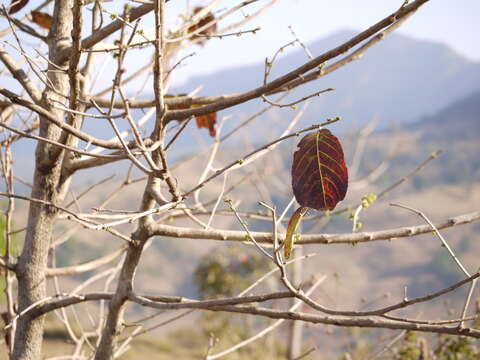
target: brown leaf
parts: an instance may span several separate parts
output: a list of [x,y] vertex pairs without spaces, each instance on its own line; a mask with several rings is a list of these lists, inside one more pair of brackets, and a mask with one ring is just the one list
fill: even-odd
[[293,191],[298,203],[302,206],[313,208],[319,210],[330,210],[334,209],[337,203],[345,198],[348,185],[348,171],[346,166],[342,147],[338,139],[327,129],[323,129],[313,133],[308,134],[298,143],[298,149],[294,154],[294,158],[292,166],[292,183]]
[[217,117],[217,113],[213,112],[205,115],[196,116],[196,123],[198,128],[208,128],[210,136],[215,138],[216,134],[216,130],[215,126]]
[[[207,128],[211,137],[216,137],[216,130],[215,126],[217,117],[217,113],[213,112],[205,115],[196,116],[196,120],[197,128]],[[178,104],[174,105],[168,105],[169,110],[180,110],[200,108],[205,105],[197,104],[192,104],[188,105],[184,104]],[[166,94],[163,98],[173,98],[178,97],[185,96],[188,94],[180,94],[176,95]]]
[[8,12],[9,14],[13,14],[19,11],[25,6],[26,6],[29,0],[11,0],[11,2],[9,6],[9,10]]
[[[215,20],[215,19],[214,15],[210,12],[209,12],[195,24],[189,27],[187,31],[189,33],[191,33],[202,27],[207,24]],[[199,32],[199,34],[204,35],[208,35],[213,34],[216,32],[217,28],[217,24],[213,22],[213,24],[204,29]],[[204,7],[196,7],[193,11],[194,15],[201,11]],[[200,37],[198,36],[193,34],[192,38],[195,39]]]
[[53,19],[49,14],[41,12],[36,11],[32,11],[31,14],[32,18],[32,22],[36,23],[39,26],[43,28],[48,30],[50,29],[52,25]]

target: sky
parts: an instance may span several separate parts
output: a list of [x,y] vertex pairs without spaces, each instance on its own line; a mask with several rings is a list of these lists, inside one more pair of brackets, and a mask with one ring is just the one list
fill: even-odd
[[[328,36],[337,31],[346,29],[358,31],[362,31],[400,7],[404,0],[277,0],[276,4],[261,16],[239,29],[246,30],[262,27],[255,35],[249,33],[239,37],[233,36],[220,39],[212,39],[204,46],[194,46],[185,51],[183,55],[195,52],[195,55],[186,59],[176,71],[174,78],[177,85],[187,81],[189,77],[213,73],[221,69],[255,63],[263,63],[266,57],[270,57],[282,46],[294,39],[289,26],[305,44]],[[469,60],[480,62],[480,42],[478,38],[480,31],[480,0],[431,0],[418,10],[397,32],[417,39],[434,41],[444,43]],[[181,22],[179,14],[185,11],[186,5],[197,6],[205,5],[210,2],[206,0],[170,0],[166,6],[167,20],[172,26]],[[222,28],[252,13],[261,6],[267,4],[271,0],[259,0],[243,8],[242,12],[221,21],[218,28]],[[128,57],[128,68],[135,69],[142,62],[149,61],[149,55],[144,56],[140,51]],[[241,2],[240,0],[222,0],[216,8],[217,15]],[[140,26],[149,34],[153,34],[153,17],[150,13],[142,22]],[[103,3],[106,8],[119,13],[126,1],[112,1]],[[103,64],[114,72],[114,62],[110,56]],[[30,11],[34,1],[29,5],[17,15]],[[7,4],[10,0],[0,0],[0,3]],[[113,41],[117,37],[111,37],[108,41]],[[106,22],[112,21],[106,16]]]
[[[402,1],[396,0],[279,0],[277,4],[260,17],[242,28],[246,30],[260,26],[261,30],[255,35],[248,34],[237,37],[211,40],[205,47],[195,47],[196,55],[187,61],[190,66],[184,68],[182,72],[188,77],[193,73],[187,68],[194,68],[197,73],[210,73],[222,68],[261,62],[268,56],[272,56],[279,47],[294,39],[289,29],[289,24],[300,39],[307,44],[343,29],[351,29],[361,31],[399,8]],[[480,61],[480,42],[478,38],[480,31],[480,0],[432,0],[427,3],[397,31],[417,39],[428,40],[445,43],[469,60]],[[167,12],[173,13],[185,7],[187,0],[174,0],[167,5]],[[245,8],[245,14],[252,13],[258,5],[265,4],[270,0],[262,0]],[[218,8],[239,2],[226,0]],[[208,2],[190,0],[190,4],[205,4]]]

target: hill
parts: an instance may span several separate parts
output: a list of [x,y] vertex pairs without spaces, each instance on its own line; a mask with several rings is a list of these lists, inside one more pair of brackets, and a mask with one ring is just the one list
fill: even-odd
[[[343,128],[363,125],[375,116],[379,116],[384,123],[395,122],[402,123],[414,121],[423,116],[431,114],[479,89],[480,64],[469,61],[445,45],[429,41],[423,41],[393,33],[366,52],[364,57],[314,82],[307,84],[295,91],[291,97],[296,99],[324,88],[332,87],[337,90],[314,99],[304,118],[305,123],[314,123],[325,117],[340,115],[347,119]],[[201,95],[208,95],[238,92],[260,85],[263,80],[264,66],[262,60],[259,64],[223,70],[211,75],[191,78],[178,92],[187,92],[202,85]],[[304,50],[297,46],[296,50],[285,50],[286,54],[273,64],[273,76],[287,72],[307,60]],[[315,56],[340,44],[347,39],[355,35],[355,31],[345,30],[306,45]],[[253,101],[239,108],[246,113],[254,112],[258,102]],[[281,114],[291,117],[292,112],[286,108]],[[260,54],[270,57],[274,54]]]
[[[480,174],[479,141],[480,92],[476,92],[451,104],[429,116],[422,117],[400,129],[384,129],[371,135],[367,140],[364,158],[360,165],[359,176],[365,175],[387,157],[390,144],[396,144],[393,158],[389,161],[387,170],[369,187],[356,188],[353,183],[342,206],[358,202],[364,194],[379,192],[408,173],[433,151],[442,148],[444,153],[413,178],[361,213],[362,230],[369,231],[420,224],[422,220],[414,214],[388,206],[389,202],[396,202],[417,208],[426,213],[434,222],[479,209],[480,195],[479,178]],[[433,235],[426,234],[419,237],[367,244],[305,247],[305,252],[319,254],[302,263],[306,279],[311,274],[324,274],[329,276],[320,290],[313,295],[316,300],[331,308],[350,308],[363,309],[385,305],[401,300],[405,286],[410,297],[421,296],[449,285],[462,277],[451,258]],[[244,244],[219,244],[215,242],[186,239],[154,238],[145,252],[135,283],[136,291],[159,295],[178,294],[193,297],[198,296],[192,277],[201,259],[227,248],[240,256],[254,250]],[[238,210],[258,212],[258,199],[274,203],[281,210],[291,197],[289,170],[293,142],[263,159],[259,167],[265,174],[254,173],[248,181],[241,183],[227,196],[239,201]],[[99,254],[105,254],[122,245],[105,232],[94,232],[81,229],[69,241],[59,246],[56,254],[57,264],[68,265],[90,260]],[[199,348],[198,337],[186,332],[194,321],[198,322],[199,311],[168,327],[162,327],[150,336],[136,340],[142,352],[154,353],[160,359],[173,339],[190,344],[184,349]],[[465,266],[473,271],[477,268],[477,256],[480,246],[474,239],[478,237],[480,227],[478,223],[441,231]],[[341,349],[342,329],[319,326],[305,330],[305,344],[319,344],[331,352],[324,358],[334,358]],[[459,310],[465,296],[465,289],[460,289],[443,300],[413,310],[406,315],[417,316],[420,312],[424,318],[444,317],[446,310]],[[353,224],[347,216],[332,217],[327,225],[317,221],[312,222],[310,227],[304,226],[304,233],[315,231],[329,233],[348,232]],[[128,186],[108,207],[115,209],[136,210],[143,184]],[[207,158],[200,157],[179,167],[174,173],[186,189],[198,180],[191,174],[198,174]],[[99,187],[78,202],[86,210],[98,206],[115,188],[115,184],[108,183]],[[247,151],[239,146],[226,149],[222,146],[214,166],[220,167]],[[358,139],[358,129],[340,137],[346,148],[347,160],[350,164]],[[227,212],[213,219],[212,227],[240,229],[238,222]],[[203,189],[202,199],[216,199],[222,181]],[[62,283],[62,291],[70,291],[87,276],[82,274]],[[126,316],[130,319],[153,315],[150,311],[132,307]],[[51,332],[47,352],[52,355],[61,347],[54,337],[59,333]],[[244,171],[234,172],[228,177],[229,183],[236,184],[252,167]],[[268,223],[249,220],[250,229],[271,229]],[[152,320],[152,325],[168,320],[172,314],[167,312],[161,317]],[[60,222],[58,229],[58,237],[70,226],[71,222]],[[134,224],[126,224],[118,229],[127,234],[133,231]],[[198,226],[185,219],[175,220],[176,225]],[[14,221],[19,228],[24,227],[25,216]],[[138,352],[127,352],[126,358],[139,357]],[[226,205],[221,202],[217,211],[226,210]],[[88,290],[102,290],[101,283]],[[84,190],[82,186],[73,190],[79,194]],[[268,286],[277,286],[274,281]]]
[[[445,45],[428,41],[421,41],[402,35],[392,34],[368,51],[362,59],[353,62],[337,71],[298,89],[291,94],[290,99],[296,99],[324,88],[332,87],[337,90],[314,98],[302,118],[299,127],[319,122],[328,117],[340,115],[345,120],[335,125],[336,132],[360,128],[377,115],[381,120],[380,128],[390,124],[405,124],[430,115],[480,89],[480,64],[469,61]],[[202,84],[201,96],[243,91],[259,85],[263,79],[264,66],[262,61],[257,64],[219,71],[211,75],[191,78],[181,87],[173,89],[172,93],[188,92]],[[265,143],[265,134],[276,136],[271,130],[281,127],[297,113],[287,108],[270,110],[259,118],[257,122],[246,127],[249,141],[256,143]],[[211,141],[206,131],[198,131],[192,123],[177,142],[169,159],[177,160],[203,147]],[[15,170],[18,176],[29,179],[33,161],[34,141],[25,139],[14,146],[17,156]],[[224,133],[249,116],[259,111],[265,104],[257,100],[234,108],[235,114],[226,111],[220,112],[219,117],[232,114],[234,118],[225,124]],[[304,62],[307,58],[302,48],[289,51],[274,64],[273,75],[283,73]],[[345,30],[307,45],[312,53],[317,55],[335,46],[356,33]],[[85,122],[87,131],[101,138],[110,138],[113,132],[107,123],[90,119]],[[87,178],[99,178],[119,167],[113,166],[89,172]],[[141,109],[134,114],[138,120],[145,114]],[[118,126],[122,129],[127,127],[126,122],[118,121]],[[242,140],[235,140],[232,144],[237,147]],[[152,94],[145,93],[145,98],[152,98]],[[259,56],[271,55],[266,53]],[[256,126],[255,132],[251,127]]]

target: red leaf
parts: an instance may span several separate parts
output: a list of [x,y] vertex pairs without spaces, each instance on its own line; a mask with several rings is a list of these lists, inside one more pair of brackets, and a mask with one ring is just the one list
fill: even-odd
[[215,111],[214,113],[210,113],[205,115],[196,116],[196,123],[198,128],[207,128],[209,129],[209,133],[211,137],[215,137],[216,135],[216,129],[215,127],[217,115]]
[[19,11],[25,6],[26,6],[29,0],[11,0],[11,2],[9,6],[9,10],[8,12],[9,14],[13,14]]
[[344,199],[348,185],[348,171],[346,166],[342,147],[338,139],[327,129],[323,129],[314,133],[310,133],[303,137],[298,145],[298,149],[294,154],[292,169],[292,185],[294,194],[297,201],[301,206],[296,210],[290,219],[284,244],[285,258],[289,259],[295,240],[295,234],[303,216],[307,213],[309,207],[319,210],[333,210],[338,202]]
[[32,17],[32,21],[41,27],[48,30],[52,27],[53,19],[49,14],[41,12],[36,11],[32,11],[31,14]]
[[298,203],[302,206],[313,208],[319,210],[330,210],[334,209],[338,202],[344,199],[348,185],[348,171],[346,166],[342,147],[338,139],[327,129],[323,129],[313,133],[309,133],[302,139],[298,145],[298,150],[294,153],[294,157],[292,167],[292,183],[293,191]]

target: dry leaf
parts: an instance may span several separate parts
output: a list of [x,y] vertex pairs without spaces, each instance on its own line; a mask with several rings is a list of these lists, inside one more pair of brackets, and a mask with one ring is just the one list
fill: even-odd
[[196,116],[196,123],[198,128],[208,128],[210,136],[215,138],[216,134],[216,130],[215,126],[217,117],[217,113],[213,112],[205,115]]
[[50,29],[52,25],[53,19],[49,14],[41,12],[36,11],[32,11],[31,14],[32,18],[32,22],[36,23],[39,26],[47,30],[49,30]]
[[[214,15],[210,12],[209,12],[195,24],[189,27],[187,31],[189,33],[191,33],[211,22],[215,20],[215,19]],[[199,32],[199,34],[204,35],[210,35],[215,33],[217,29],[217,27],[216,23],[213,23],[213,24],[204,29]],[[202,7],[197,7],[193,10],[193,14],[197,14],[199,12],[204,8]],[[198,36],[193,34],[192,38],[195,39],[200,37]],[[202,43],[205,41],[203,40],[200,42]]]

